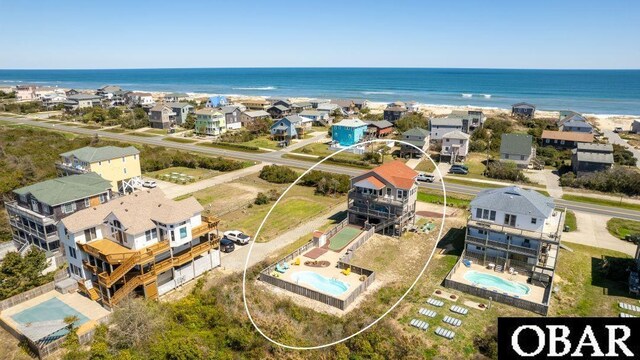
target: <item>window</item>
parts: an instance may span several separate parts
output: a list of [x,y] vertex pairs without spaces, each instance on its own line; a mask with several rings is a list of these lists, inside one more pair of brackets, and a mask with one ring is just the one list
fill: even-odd
[[187,231],[186,227],[183,227],[179,229],[180,234],[180,238],[183,239],[187,237]]
[[532,216],[531,220],[531,224],[537,224],[537,218],[533,218]]
[[156,239],[157,237],[157,229],[153,229],[145,231],[145,235],[146,241],[150,241]]
[[386,191],[387,196],[391,196],[392,194],[392,190],[391,188],[387,188],[387,193]]
[[98,165],[101,165],[101,161],[100,162],[99,160]]
[[506,214],[505,213],[504,224],[506,224],[504,225],[515,226],[516,222],[516,215]]
[[38,201],[34,199],[31,199],[31,206],[32,210],[37,212],[38,210]]
[[75,211],[76,207],[75,203],[71,202],[62,205],[62,209],[63,213],[68,214],[69,214]]
[[523,155],[521,155],[520,158],[520,160],[525,160],[525,156]]
[[399,189],[397,192],[397,198],[399,199],[403,199],[406,195],[406,191],[404,190]]
[[89,198],[85,198],[84,201],[84,205],[85,207],[89,207],[90,206],[90,202]]
[[476,211],[476,218],[484,219],[486,220],[495,221],[496,215],[496,211],[493,210],[483,209],[478,208]]
[[51,209],[48,205],[42,204],[42,207],[44,214],[49,215],[51,214]]
[[67,248],[69,249],[69,254],[72,258],[77,259],[77,254],[75,249],[71,247]]
[[509,159],[509,154],[505,154],[505,159]]
[[96,239],[96,229],[94,226],[94,228],[86,229],[84,232],[86,242],[87,241],[93,240]]
[[99,195],[100,203],[104,203],[108,201],[108,194],[104,193]]

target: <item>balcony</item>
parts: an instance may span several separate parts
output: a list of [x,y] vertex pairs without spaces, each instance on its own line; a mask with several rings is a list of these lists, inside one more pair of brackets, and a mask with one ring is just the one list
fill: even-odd
[[557,226],[551,226],[548,232],[542,232],[520,229],[511,226],[501,225],[488,221],[480,221],[469,218],[467,225],[469,227],[473,227],[479,229],[487,230],[500,233],[511,234],[534,240],[538,240],[553,243],[559,243],[562,228],[558,225],[562,223],[562,217],[565,215],[562,213],[558,219]]
[[525,247],[504,242],[497,241],[484,239],[471,236],[468,235],[466,241],[477,245],[489,247],[491,248],[504,250],[513,253],[517,253],[529,256],[538,257],[538,248],[533,248]]
[[85,252],[102,259],[108,263],[114,265],[119,265],[130,257],[140,255],[140,257],[136,264],[143,264],[154,260],[156,255],[169,251],[169,241],[165,239],[155,244],[136,251],[123,246],[112,240],[108,239],[98,239],[85,244],[77,244]]
[[91,170],[87,168],[80,165],[75,165],[71,163],[60,162],[56,162],[55,164],[56,168],[63,171],[63,172],[75,174],[82,174],[86,173],[90,171]]
[[220,220],[218,218],[211,216],[202,216],[202,224],[192,228],[191,230],[193,239],[199,238],[199,237],[218,229],[217,228]]
[[391,196],[382,195],[366,194],[356,192],[352,190],[349,193],[349,200],[361,200],[365,202],[369,202],[371,204],[378,204],[395,206],[399,207],[403,207],[408,204],[409,199],[406,197],[399,199],[395,198]]
[[8,211],[12,211],[17,214],[31,219],[35,221],[40,223],[44,226],[51,225],[55,225],[56,221],[53,219],[53,215],[45,215],[34,211],[27,207],[21,206],[18,202],[14,200],[15,201],[9,201],[5,203],[5,207],[6,207]]

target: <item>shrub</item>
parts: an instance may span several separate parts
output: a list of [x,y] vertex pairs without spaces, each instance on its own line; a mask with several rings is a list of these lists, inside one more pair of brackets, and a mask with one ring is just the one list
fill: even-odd
[[613,155],[615,164],[630,166],[636,166],[637,159],[634,156],[632,152],[628,150],[623,146],[617,144],[613,144]]
[[250,151],[260,151],[260,149],[259,148],[255,146],[236,143],[218,142],[214,142],[213,141],[212,146],[217,147],[235,149]]
[[577,177],[572,173],[566,173],[560,179],[560,185],[578,188],[583,188],[597,191],[613,193],[621,193],[630,196],[640,195],[640,174],[635,170],[620,167],[616,167],[607,171],[596,172],[592,174]]
[[381,154],[380,154],[376,152],[368,152],[364,154],[363,159],[364,161],[372,163],[381,163]]
[[486,150],[487,146],[487,142],[483,140],[479,139],[471,142],[469,146],[469,150],[475,152],[481,152]]
[[300,184],[304,186],[315,186],[317,192],[324,195],[334,193],[343,194],[348,192],[350,188],[350,179],[348,175],[331,173],[317,170],[312,170],[300,179]]
[[298,173],[291,169],[285,166],[271,165],[266,165],[260,172],[259,177],[262,179],[272,183],[276,183],[281,184],[294,182],[298,177]]
[[496,179],[515,181],[522,182],[527,182],[528,180],[521,170],[517,168],[517,165],[513,162],[491,162],[487,167],[485,171],[485,176]]
[[261,192],[259,192],[256,197],[254,204],[259,205],[269,204],[269,199],[267,195],[265,193]]

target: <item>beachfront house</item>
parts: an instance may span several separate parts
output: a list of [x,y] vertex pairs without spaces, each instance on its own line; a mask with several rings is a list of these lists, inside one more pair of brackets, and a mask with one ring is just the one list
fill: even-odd
[[219,110],[215,108],[204,108],[195,111],[196,118],[194,132],[199,135],[214,136],[220,135],[226,132],[227,128],[225,120],[225,115]]
[[335,99],[331,100],[331,103],[335,104],[341,107],[343,112],[347,114],[353,114],[356,109],[356,106],[353,100],[345,99]]
[[367,132],[368,124],[359,119],[345,119],[332,125],[332,141],[343,147],[351,146],[360,142],[364,139]]
[[88,108],[96,106],[101,106],[102,97],[97,95],[85,94],[78,94],[72,95],[67,97],[67,99],[64,103],[65,110],[71,111],[81,109]]
[[168,129],[172,127],[176,122],[176,114],[171,107],[162,104],[158,104],[153,107],[149,110],[149,122],[151,128],[160,129]]
[[153,106],[155,103],[152,94],[145,92],[130,92],[126,94],[126,99],[128,104],[134,106]]
[[168,103],[177,103],[185,101],[189,99],[189,98],[188,94],[182,93],[171,93],[164,95],[164,101]]
[[483,125],[486,119],[486,117],[482,110],[453,110],[447,117],[451,119],[458,119],[462,120],[463,127],[462,130],[463,132],[468,134],[472,132],[477,128]]
[[576,149],[572,149],[572,169],[576,176],[581,176],[600,171],[610,170],[614,163],[613,150],[613,146],[609,144],[578,143]]
[[390,135],[394,132],[394,127],[392,123],[388,121],[384,120],[378,121],[367,121],[368,128],[367,129],[367,138],[382,138]]
[[535,156],[535,149],[533,146],[533,139],[531,135],[525,134],[502,134],[500,148],[500,162],[513,162],[520,168],[526,168]]
[[455,163],[464,160],[468,153],[470,136],[462,131],[455,130],[445,134],[442,138],[440,157],[440,161],[443,162],[447,161],[451,163]]
[[394,123],[403,117],[408,113],[408,109],[406,107],[405,103],[401,102],[395,102],[388,105],[383,111],[383,119],[392,123]]
[[419,158],[424,155],[419,149],[425,151],[428,149],[429,139],[429,133],[427,130],[420,128],[413,128],[402,133],[402,141],[406,142],[415,146],[406,145],[408,144],[401,143],[400,156],[403,158],[412,158],[416,157]]
[[315,110],[304,110],[299,113],[300,116],[311,119],[314,123],[321,126],[326,126],[331,124],[329,114]]
[[254,111],[246,111],[242,112],[240,116],[241,122],[243,127],[245,127],[250,123],[260,119],[270,119],[270,114],[263,110],[258,110]]
[[110,202],[79,211],[63,219],[58,223],[58,229],[65,251],[70,276],[78,282],[79,289],[92,299],[101,301],[103,305],[113,307],[131,294],[137,295],[152,300],[220,265],[218,219],[202,215],[203,207],[192,197],[179,201],[170,200],[157,188],[127,195]]
[[414,112],[412,113],[419,112],[420,108],[420,104],[416,102],[413,101],[405,103],[408,112]]
[[255,98],[257,99],[249,99],[241,101],[241,105],[242,103],[247,109],[254,110],[265,110],[269,107],[271,106],[270,102],[264,99],[260,98]]
[[221,107],[220,112],[224,114],[227,130],[231,130],[240,129],[242,126],[241,117],[242,111],[239,106],[231,105]]
[[221,107],[229,105],[229,103],[228,99],[224,96],[218,95],[220,96],[213,96],[208,98],[205,107],[210,108],[214,108]]
[[274,122],[270,129],[270,133],[273,140],[280,141],[285,141],[288,145],[292,139],[299,139],[307,132],[311,129],[313,122],[312,120],[298,115],[292,115],[278,120]]
[[66,94],[62,93],[63,94],[55,93],[51,93],[53,94],[48,94],[44,95],[40,98],[42,105],[48,109],[51,109],[59,105],[63,105],[67,100]]
[[309,102],[295,102],[297,103],[292,103],[290,107],[292,112],[300,114],[302,111],[311,110],[313,109],[312,104]]
[[634,120],[632,123],[630,131],[633,133],[638,134],[640,134],[640,120]]
[[542,146],[552,146],[559,149],[572,149],[576,147],[578,143],[594,143],[594,135],[590,133],[559,131],[544,130],[541,136]]
[[445,134],[452,131],[460,131],[464,132],[463,127],[463,120],[459,118],[452,118],[446,117],[444,118],[433,118],[429,120],[430,126],[430,140],[434,142],[440,142]]
[[529,119],[534,117],[535,115],[536,106],[535,105],[524,102],[520,102],[512,105],[512,111],[511,116],[516,117],[525,118]]
[[320,104],[330,103],[331,100],[329,99],[311,99],[308,101],[312,104],[312,108],[317,109]]
[[577,113],[573,113],[573,114],[566,116],[558,122],[559,129],[562,131],[578,132],[589,133],[593,133],[593,126],[589,123],[585,117]]
[[31,101],[36,99],[36,94],[35,94],[37,87],[36,85],[26,84],[22,85],[17,85],[15,88],[15,97],[17,101]]
[[415,220],[415,208],[417,197],[417,189],[416,178],[418,173],[406,165],[400,159],[384,164],[351,179],[351,188],[348,195],[348,216],[350,224],[362,226],[366,229],[370,226],[375,226],[375,231],[385,235],[400,236]]
[[126,147],[109,146],[95,147],[88,146],[60,154],[60,161],[55,164],[57,170],[58,176],[68,176],[93,172],[101,176],[111,183],[112,192],[128,193],[142,186],[139,150],[132,146]]
[[323,113],[327,114],[328,116],[332,116],[336,113],[341,114],[339,115],[345,116],[347,115],[339,105],[332,103],[327,103],[329,102],[325,103],[318,104],[316,110]]
[[[14,199],[5,202],[5,208],[7,212],[13,240],[17,249],[23,249],[30,244],[46,252],[48,258],[52,258],[55,254],[59,253],[60,240],[56,225],[58,221],[80,210],[94,206],[109,201],[111,197],[111,185],[109,181],[92,172],[85,174],[56,178],[13,190]],[[53,263],[54,267],[62,265]]]
[[189,114],[194,112],[194,108],[191,104],[184,102],[167,102],[166,106],[170,107],[175,114],[175,123],[178,125],[183,125],[187,120]]
[[116,92],[122,91],[121,87],[112,85],[106,85],[96,90],[96,95],[100,96],[105,99],[111,100]]
[[272,119],[278,119],[287,116],[291,114],[291,110],[290,108],[283,105],[273,105],[266,110],[270,115]]
[[[480,297],[491,298],[495,301],[503,302],[543,314],[547,312],[565,217],[564,212],[556,209],[553,198],[545,196],[534,190],[528,190],[515,186],[481,191],[470,203],[470,216],[466,227],[464,249],[459,262],[445,279],[445,286],[464,291]],[[473,277],[478,273],[495,281],[473,281]],[[499,283],[509,282],[513,286],[508,289]]]

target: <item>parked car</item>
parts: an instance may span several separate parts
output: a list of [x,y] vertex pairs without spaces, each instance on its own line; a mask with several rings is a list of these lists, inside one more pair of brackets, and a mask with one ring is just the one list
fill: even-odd
[[227,231],[223,233],[225,238],[226,238],[233,241],[237,244],[241,244],[243,245],[248,244],[251,239],[251,237],[237,230],[233,230],[231,231]]
[[417,180],[419,181],[430,182],[434,182],[435,177],[433,176],[435,175],[421,173],[417,176]]
[[234,242],[226,238],[224,238],[220,240],[220,249],[222,252],[229,253],[234,251],[235,249],[235,247]]
[[453,168],[461,168],[467,171],[467,173],[469,169],[468,166],[467,166],[463,164],[454,164],[450,167]]
[[148,180],[143,182],[142,186],[148,188],[155,188],[157,185],[155,181]]
[[623,128],[621,127],[616,127],[614,130],[615,133],[619,133],[623,132]]
[[451,169],[450,167],[449,173],[454,174],[459,174],[466,175],[468,174],[468,170],[463,169],[465,168],[457,167],[452,167]]

